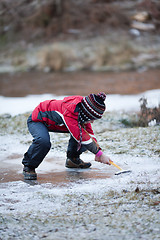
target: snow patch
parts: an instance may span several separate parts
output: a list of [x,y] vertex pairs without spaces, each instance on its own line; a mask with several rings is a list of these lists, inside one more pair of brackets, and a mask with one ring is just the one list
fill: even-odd
[[[149,108],[150,107],[158,106],[160,102],[160,91],[159,89],[157,90],[153,90],[147,91],[143,93],[135,95],[119,95],[117,94],[107,95],[106,101],[107,111],[135,111],[139,110],[140,102],[139,104],[139,99],[143,97],[147,98]],[[63,99],[64,96],[58,96],[50,94],[43,94],[41,95],[29,95],[25,97],[8,97],[0,96],[0,114],[4,114],[9,113],[7,114],[15,115],[23,113],[32,111],[39,103],[45,100],[52,99]]]

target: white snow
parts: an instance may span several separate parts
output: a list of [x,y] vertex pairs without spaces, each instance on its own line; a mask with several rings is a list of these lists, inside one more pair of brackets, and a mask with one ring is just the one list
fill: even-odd
[[31,111],[41,102],[47,100],[55,98],[58,99],[62,98],[63,97],[58,97],[54,95],[50,94],[43,94],[41,95],[29,95],[25,97],[8,97],[0,96],[0,114],[8,114],[15,115],[20,114]]
[[143,93],[135,95],[108,95],[107,98],[106,103],[108,112],[109,111],[135,111],[139,110],[140,104],[139,99],[143,97],[147,99],[148,105],[148,107],[152,107],[157,106],[160,104],[160,91],[159,89],[157,90],[153,90],[147,91]]
[[[143,93],[135,95],[121,95],[115,94],[111,95],[107,95],[106,101],[107,111],[135,111],[139,110],[140,102],[139,104],[139,99],[143,97],[147,98],[148,104],[149,107],[158,106],[159,103],[160,105],[160,89],[156,90],[153,90],[147,91]],[[0,96],[0,114],[8,114],[15,115],[31,111],[42,101],[50,99],[61,99],[65,96],[58,96],[50,94],[43,94],[41,95],[29,95],[25,97],[8,97]]]

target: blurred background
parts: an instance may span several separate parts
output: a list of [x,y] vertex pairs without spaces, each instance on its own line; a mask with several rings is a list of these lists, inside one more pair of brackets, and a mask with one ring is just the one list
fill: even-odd
[[153,89],[160,89],[160,0],[56,0],[0,0],[0,95],[5,96],[20,97],[32,94],[53,93],[51,94],[62,95],[79,94],[84,95],[94,92],[103,91],[110,94],[134,94]]

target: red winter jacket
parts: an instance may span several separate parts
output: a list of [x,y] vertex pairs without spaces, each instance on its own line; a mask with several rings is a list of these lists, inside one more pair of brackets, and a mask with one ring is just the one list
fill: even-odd
[[[36,107],[32,114],[32,120],[36,122],[40,122],[44,123],[47,127],[49,131],[58,132],[69,132],[78,143],[80,139],[80,131],[78,125],[78,111],[76,111],[76,107],[78,103],[80,103],[83,97],[81,96],[69,96],[71,97],[66,97],[62,100],[54,100],[56,99],[43,101]],[[91,138],[82,128],[82,144],[88,144],[92,143],[92,139]],[[96,140],[90,123],[86,123],[88,124],[85,124],[85,128],[90,135]]]

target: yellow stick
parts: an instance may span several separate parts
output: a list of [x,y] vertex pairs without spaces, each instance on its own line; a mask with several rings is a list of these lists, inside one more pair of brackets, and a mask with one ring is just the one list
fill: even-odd
[[111,164],[116,167],[120,170],[122,171],[124,170],[112,161],[110,161],[110,165]]

